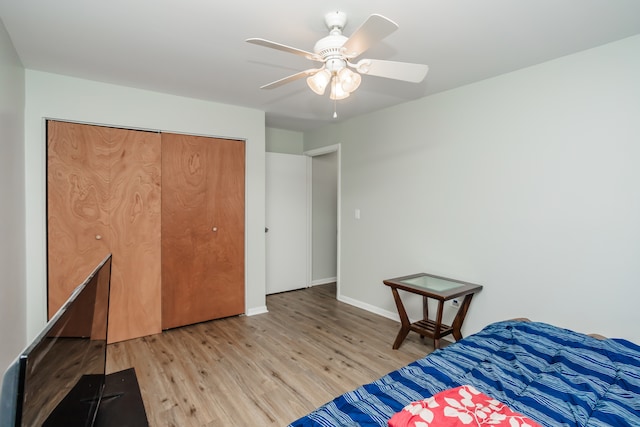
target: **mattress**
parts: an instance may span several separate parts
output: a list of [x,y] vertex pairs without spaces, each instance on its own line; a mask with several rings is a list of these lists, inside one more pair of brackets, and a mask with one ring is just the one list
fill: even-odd
[[388,374],[377,380],[337,397],[309,414],[290,424],[290,427],[315,426],[386,426],[389,419],[408,404],[461,385],[471,385],[481,392],[505,404],[514,411],[525,415],[545,426],[640,426],[640,346],[622,339],[600,339],[540,322],[506,321],[489,325],[479,332]]

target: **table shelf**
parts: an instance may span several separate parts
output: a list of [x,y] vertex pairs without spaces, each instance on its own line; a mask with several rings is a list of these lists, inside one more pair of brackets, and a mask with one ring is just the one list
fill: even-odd
[[[436,336],[436,331],[437,323],[430,319],[425,320],[420,320],[411,324],[410,326],[412,330],[426,336],[433,338]],[[438,337],[443,337],[453,333],[453,327],[445,324],[441,324],[439,332]]]

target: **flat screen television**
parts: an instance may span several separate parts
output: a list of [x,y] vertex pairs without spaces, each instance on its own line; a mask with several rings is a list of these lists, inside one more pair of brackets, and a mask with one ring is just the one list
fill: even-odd
[[86,427],[93,426],[104,390],[105,380],[108,316],[111,267],[111,255],[108,255],[72,293],[68,299],[37,336],[8,368],[4,375],[0,398],[0,426],[51,426]]

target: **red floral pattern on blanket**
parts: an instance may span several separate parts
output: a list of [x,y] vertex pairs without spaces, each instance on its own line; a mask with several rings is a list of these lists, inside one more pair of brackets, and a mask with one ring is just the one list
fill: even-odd
[[506,405],[478,391],[470,385],[464,385],[459,387],[446,390],[436,394],[429,398],[409,404],[401,411],[395,414],[388,422],[388,427],[432,427],[483,426],[532,427],[541,427],[541,425],[527,417],[513,411]]

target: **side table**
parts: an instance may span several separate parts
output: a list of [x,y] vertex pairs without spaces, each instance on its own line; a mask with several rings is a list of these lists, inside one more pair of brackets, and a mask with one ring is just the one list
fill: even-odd
[[[386,280],[382,282],[391,288],[401,322],[401,327],[393,345],[393,349],[398,349],[410,331],[418,332],[421,337],[427,336],[434,340],[434,348],[439,348],[439,339],[452,333],[456,341],[462,339],[461,328],[474,294],[482,289],[481,285],[474,284],[424,273],[420,273]],[[423,319],[412,324],[409,319],[402,301],[398,292],[398,289],[423,296]],[[451,326],[442,323],[444,301],[464,297]],[[428,306],[428,298],[436,299],[438,303],[438,309],[434,320],[429,319]]]

